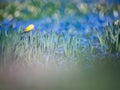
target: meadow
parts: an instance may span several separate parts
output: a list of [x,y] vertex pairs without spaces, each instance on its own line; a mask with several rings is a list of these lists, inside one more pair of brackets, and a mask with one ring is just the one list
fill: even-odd
[[[82,90],[80,89],[87,90],[115,90],[113,89],[119,90],[120,86],[120,77],[119,79],[120,73],[120,21],[119,19],[120,5],[113,2],[111,3],[105,2],[101,3],[83,3],[71,1],[68,3],[64,1],[58,1],[30,0],[31,1],[11,2],[5,3],[1,1],[0,14],[0,20],[1,18],[0,25],[0,88],[3,90],[11,90],[9,89],[16,90],[24,89],[31,90],[50,90],[48,89],[57,90]],[[29,25],[32,25],[31,29],[28,28]],[[27,27],[28,31],[25,31]]]

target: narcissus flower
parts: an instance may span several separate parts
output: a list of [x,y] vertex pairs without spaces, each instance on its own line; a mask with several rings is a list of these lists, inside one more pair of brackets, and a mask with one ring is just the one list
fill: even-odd
[[28,32],[34,29],[34,25],[32,24],[28,25],[25,29],[24,32]]

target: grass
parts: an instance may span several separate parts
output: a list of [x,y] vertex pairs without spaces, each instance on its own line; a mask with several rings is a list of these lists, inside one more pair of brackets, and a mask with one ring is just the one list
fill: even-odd
[[120,52],[120,21],[118,20],[117,20],[113,22],[113,25],[110,25],[109,22],[107,26],[105,26],[104,31],[102,36],[99,32],[97,32],[97,36],[99,40],[99,42],[105,53],[106,52],[113,53]]
[[[81,44],[81,42],[82,38],[80,34],[74,35],[67,33],[69,34],[67,34],[63,32],[61,34],[56,32],[51,31],[50,33],[43,31],[44,32],[39,32],[39,30],[37,30],[33,33],[31,32],[25,33],[21,33],[24,31],[20,30],[16,31],[12,30],[10,27],[8,31],[1,30],[0,33],[0,39],[1,45],[0,43],[1,57],[1,61],[6,62],[10,57],[13,58],[19,59],[20,58],[27,58],[28,62],[31,58],[31,60],[39,60],[40,58],[43,54],[50,56],[52,53],[53,57],[57,55],[60,56],[67,57],[68,59],[71,57],[76,58],[74,57],[81,55],[79,54],[87,51],[88,52],[98,53],[101,51],[98,51],[96,52],[94,47],[91,41],[89,43],[88,41],[89,45],[86,49],[86,51],[84,50],[85,48],[85,46]],[[97,37],[102,50],[106,53],[119,53],[120,49],[120,28],[119,21],[115,21],[114,23],[118,22],[116,23],[119,25],[114,24],[112,27],[109,23],[109,25],[105,26],[103,34],[104,35],[100,34],[97,30]],[[12,53],[13,55],[10,54]]]
[[[80,57],[79,56],[83,55],[84,57],[88,56],[89,57],[90,52],[92,52],[90,58],[88,59],[91,59],[92,55],[99,54],[100,51],[96,51],[91,41],[90,40],[89,45],[86,49],[85,46],[81,44],[81,39],[83,38],[79,35],[81,34],[75,35],[74,35],[67,33],[62,32],[61,34],[51,31],[50,33],[46,32],[39,32],[39,30],[36,30],[34,33],[30,32],[26,33],[22,33],[21,34],[22,30],[16,31],[12,30],[10,27],[8,31],[1,30],[0,33],[0,43],[1,41],[0,48],[1,52],[0,54],[1,58],[0,60],[2,63],[4,65],[9,62],[10,62],[9,58],[16,60],[21,58],[29,62],[35,60],[39,61],[44,55],[48,56],[48,60],[50,55],[51,56],[52,54],[54,60],[55,58],[57,56],[69,61],[70,58],[73,58],[73,62],[75,60],[79,60]],[[103,51],[105,51],[102,53],[108,52],[109,54],[112,53],[118,53],[120,50],[120,39],[119,41],[120,29],[119,22],[118,20],[118,25],[109,26],[111,25],[109,25],[105,27],[104,33],[102,36],[98,31],[97,34],[98,40]],[[49,60],[45,61],[48,62],[48,61]],[[75,59],[76,58],[78,59]]]
[[[52,32],[41,32],[38,30],[34,31],[36,32],[20,33],[24,31],[21,29],[17,31],[15,31],[11,28],[10,27],[8,31],[5,31],[4,29],[0,31],[0,67],[1,71],[2,71],[7,68],[10,69],[13,65],[12,69],[17,68],[16,72],[12,72],[14,77],[14,75],[17,71],[20,75],[24,72],[24,69],[26,74],[27,72],[27,66],[32,67],[30,70],[31,73],[27,74],[24,79],[22,84],[20,85],[28,83],[27,82],[27,77],[38,74],[39,77],[34,76],[39,80],[41,74],[47,73],[48,77],[47,78],[50,77],[55,78],[57,81],[54,82],[54,80],[50,78],[49,82],[53,80],[53,85],[57,85],[60,88],[67,89],[78,88],[88,90],[88,88],[96,89],[100,89],[101,88],[104,90],[109,89],[107,88],[119,87],[119,79],[120,71],[119,73],[120,64],[119,59],[120,61],[119,55],[114,53],[111,54],[112,51],[110,47],[113,45],[112,48],[115,48],[114,52],[118,53],[119,52],[118,48],[113,44],[116,42],[117,44],[118,37],[117,37],[119,28],[117,25],[111,27],[115,29],[112,30],[116,30],[115,38],[116,38],[116,39],[114,43],[114,40],[112,35],[113,31],[111,31],[110,27],[105,28],[106,32],[102,35],[100,35],[97,31],[98,35],[98,40],[101,47],[102,51],[106,51],[105,47],[107,46],[110,51],[108,49],[108,53],[98,51],[96,52],[92,42],[89,42],[90,46],[86,47],[82,44],[81,43],[82,36],[80,34],[74,35],[67,33],[59,33],[51,31]],[[55,70],[57,66],[57,69],[61,68],[64,71],[63,75],[58,78],[54,77],[54,74],[59,73],[61,75],[61,74],[60,70],[54,71]],[[49,69],[46,73],[43,69],[42,72],[40,67]],[[35,78],[34,84],[37,85],[36,80]],[[33,76],[28,80],[32,80]],[[22,69],[23,72],[22,72],[18,69]],[[37,67],[37,74],[35,71]],[[112,33],[108,35],[107,33]],[[102,41],[106,40],[104,43]],[[11,73],[8,73],[8,77],[9,75]],[[46,82],[46,77],[45,76],[45,80]],[[8,67],[9,65],[10,63],[10,67]],[[44,81],[43,78],[42,81]],[[109,40],[111,41],[106,41]],[[40,84],[42,83],[41,81]]]
[[48,33],[40,32],[37,31],[33,33],[32,32],[26,33],[21,33],[21,31],[14,31],[10,29],[6,32],[3,30],[0,31],[0,39],[1,45],[0,43],[1,55],[1,59],[0,59],[3,64],[3,65],[8,62],[9,62],[10,56],[14,56],[11,58],[15,58],[16,60],[20,58],[24,59],[28,61],[35,60],[40,60],[41,56],[45,55],[49,56],[52,55],[53,57],[57,55],[60,56],[62,56],[62,58],[67,58],[76,56],[75,55],[75,53],[78,47],[80,47],[80,38],[77,36],[72,37],[72,35],[66,35],[65,33],[59,34],[55,32]]

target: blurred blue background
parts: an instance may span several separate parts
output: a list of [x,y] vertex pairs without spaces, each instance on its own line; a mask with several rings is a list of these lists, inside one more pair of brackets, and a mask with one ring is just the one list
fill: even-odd
[[14,30],[23,29],[31,23],[35,25],[35,30],[38,29],[41,31],[54,31],[59,32],[64,31],[69,32],[75,34],[79,33],[86,34],[90,34],[94,32],[93,29],[95,29],[102,30],[105,25],[109,22],[111,23],[115,20],[119,19],[120,15],[120,0],[28,0],[30,1],[24,0],[0,0],[0,29],[5,28],[3,29],[8,30],[9,27],[12,27]]

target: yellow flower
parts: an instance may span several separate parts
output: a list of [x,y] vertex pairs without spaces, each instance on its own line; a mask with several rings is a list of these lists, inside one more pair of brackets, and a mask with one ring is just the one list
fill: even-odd
[[25,29],[24,32],[28,32],[34,29],[34,25],[32,24],[28,25]]

